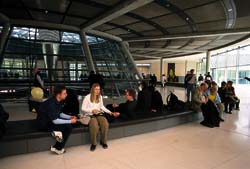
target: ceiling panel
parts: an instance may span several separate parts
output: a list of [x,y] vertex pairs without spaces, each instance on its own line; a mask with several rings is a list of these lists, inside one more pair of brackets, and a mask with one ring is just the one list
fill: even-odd
[[137,14],[146,18],[150,18],[165,14],[170,13],[170,11],[164,7],[161,6],[155,3],[151,3],[149,4],[148,4],[144,6],[132,11],[132,13],[133,13]]
[[169,2],[175,5],[179,8],[182,9],[189,8],[200,5],[214,1],[215,0],[169,0]]
[[154,19],[151,20],[154,22],[155,22],[163,27],[167,28],[166,27],[178,26],[185,25],[186,23],[185,21],[175,14],[171,14],[171,15],[164,16]]
[[111,23],[114,23],[120,25],[124,25],[136,22],[139,20],[130,17],[128,16],[123,15],[117,18],[112,20]]
[[55,23],[60,23],[63,17],[63,15],[60,15],[48,13],[35,11],[32,11],[30,12],[33,18],[37,20],[43,21],[47,21]]
[[197,8],[184,11],[192,18],[194,22],[203,22],[217,20],[224,19],[226,18],[225,14],[224,9],[220,1],[218,1],[218,2],[204,6]]
[[72,25],[77,26],[79,26],[85,23],[86,22],[88,21],[85,19],[78,18],[72,17],[67,16],[64,21],[64,24]]
[[69,11],[68,14],[79,15],[79,16],[88,17],[92,18],[96,16],[105,10],[99,8],[87,5],[77,2],[73,2]]
[[66,11],[68,4],[69,6],[70,1],[68,0],[22,0],[27,7],[32,8],[42,9],[50,11],[50,10],[53,11],[64,13]]

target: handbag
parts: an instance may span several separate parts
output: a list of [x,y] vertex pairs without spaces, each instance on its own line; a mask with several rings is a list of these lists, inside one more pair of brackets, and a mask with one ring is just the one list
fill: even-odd
[[78,120],[81,124],[86,125],[88,125],[90,121],[91,117],[87,115],[81,115],[83,114],[79,115],[79,119]]

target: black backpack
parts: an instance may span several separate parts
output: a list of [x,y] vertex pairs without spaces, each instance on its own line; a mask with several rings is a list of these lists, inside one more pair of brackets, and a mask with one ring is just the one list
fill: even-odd
[[6,130],[6,123],[9,117],[9,115],[4,109],[2,105],[0,103],[0,138],[5,134]]
[[184,111],[185,109],[185,103],[183,101],[179,100],[177,96],[173,93],[172,92],[167,96],[166,100],[167,104],[167,110],[174,111]]

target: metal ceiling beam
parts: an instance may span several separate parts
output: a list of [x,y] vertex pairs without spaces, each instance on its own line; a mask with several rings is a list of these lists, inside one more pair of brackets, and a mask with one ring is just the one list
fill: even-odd
[[76,26],[65,25],[63,24],[59,24],[48,22],[33,20],[16,19],[11,19],[10,22],[11,24],[16,25],[20,25],[24,26],[22,25],[33,27],[41,27],[53,29],[65,30],[69,31],[78,32],[80,31],[80,28]]
[[161,48],[132,48],[134,47],[130,48],[132,47],[128,48],[131,50],[136,50],[149,51],[153,51],[166,52],[164,51],[168,52],[166,51],[175,52],[182,52],[187,53],[202,52],[207,52],[204,50],[199,50],[183,49],[177,49]]
[[132,56],[135,57],[147,58],[156,59],[160,59],[162,57],[151,56],[143,55],[135,54],[131,53]]
[[95,30],[90,30],[86,32],[93,35],[99,36],[110,39],[120,42],[123,40],[121,38],[107,33]]
[[81,29],[85,31],[92,29],[100,25],[110,21],[122,15],[123,15],[128,12],[136,9],[149,3],[153,2],[153,0],[127,0],[119,4],[115,7],[111,9],[94,19],[86,23],[81,26]]
[[129,42],[147,41],[158,41],[170,39],[183,39],[194,38],[211,37],[219,36],[223,35],[225,36],[234,35],[238,35],[249,34],[250,32],[250,27],[245,28],[233,29],[226,30],[212,31],[204,32],[188,33],[176,34],[161,36],[148,36],[137,38],[125,38],[123,39]]

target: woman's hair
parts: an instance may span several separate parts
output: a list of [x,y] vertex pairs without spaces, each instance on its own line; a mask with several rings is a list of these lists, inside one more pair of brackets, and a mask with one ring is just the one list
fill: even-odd
[[97,97],[95,94],[95,88],[98,87],[100,88],[100,85],[98,83],[94,83],[91,88],[90,95],[90,100],[93,104],[93,101],[95,103],[99,103],[100,99],[100,95],[101,95],[100,93]]

